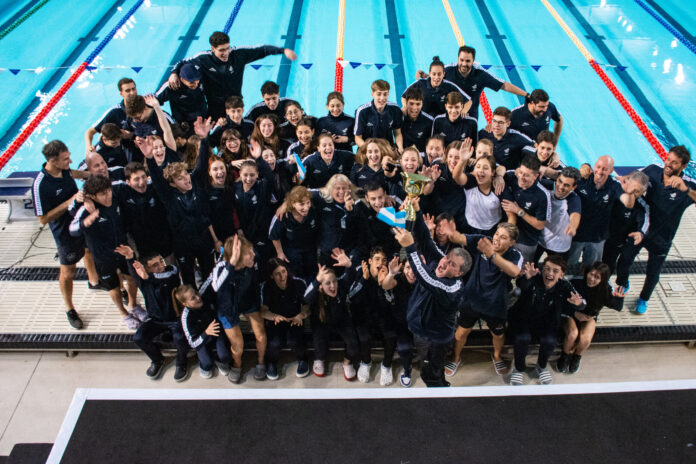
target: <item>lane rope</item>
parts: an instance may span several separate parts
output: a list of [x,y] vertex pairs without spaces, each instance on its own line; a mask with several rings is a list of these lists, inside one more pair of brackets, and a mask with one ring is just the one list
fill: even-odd
[[696,46],[680,32],[651,9],[641,0],[636,0],[634,1],[659,23],[664,27],[677,39],[693,53],[696,54]]
[[223,32],[227,34],[230,30],[238,14],[243,2],[243,0],[238,0],[234,8],[223,29]]
[[144,0],[138,0],[97,46],[87,58],[58,90],[44,106],[40,109],[38,113],[25,127],[0,157],[0,170],[7,164],[42,121],[50,112],[84,71],[101,52],[104,48],[144,2]]
[[[464,46],[465,42],[458,25],[452,9],[448,0],[442,0],[442,3],[459,47]],[[479,103],[488,124],[490,124],[492,119],[492,111],[484,91],[482,90]]]
[[21,16],[0,33],[0,40],[2,39],[25,21],[43,6],[50,0],[43,0],[36,5]]
[[587,49],[554,8],[547,0],[540,0],[552,16],[587,60],[592,68],[629,116],[652,147],[661,159],[665,160],[667,153],[665,149],[635,110],[626,99],[613,82],[596,61]]
[[345,0],[339,0],[339,7],[337,31],[336,57],[334,90],[337,92],[342,92],[343,86],[343,64],[342,66],[344,48],[345,18]]

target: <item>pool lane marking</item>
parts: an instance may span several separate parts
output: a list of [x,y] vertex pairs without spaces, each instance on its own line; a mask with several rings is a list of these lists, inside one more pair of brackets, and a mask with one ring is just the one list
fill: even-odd
[[[38,126],[84,71],[112,39],[126,22],[144,2],[144,0],[138,0],[97,46],[87,58],[58,90],[43,107],[0,156],[0,171]],[[96,33],[114,14],[120,4],[124,3],[124,0],[118,0],[109,10],[108,12],[81,42],[82,42],[71,55],[79,54],[86,45],[91,42],[90,36],[96,37]],[[13,128],[19,123],[21,128],[22,121],[26,118],[25,113],[30,114],[33,108],[31,103],[14,123]],[[49,84],[55,79],[57,74],[61,74],[66,71],[62,68],[49,80]],[[4,146],[5,140],[10,131],[2,139],[0,146]],[[37,96],[32,102],[38,100]],[[48,84],[42,90],[47,88]]]
[[636,3],[665,28],[676,38],[693,53],[696,54],[696,45],[694,42],[694,37],[689,34],[676,20],[654,2],[647,0],[653,7],[653,8],[661,13],[664,19],[655,12],[650,9],[642,0],[635,0]]
[[[303,7],[303,0],[294,0],[287,32],[285,35],[281,36],[281,39],[285,39],[284,48],[294,50],[296,46],[297,39],[301,39],[301,35],[298,35],[299,24]],[[286,96],[291,68],[291,61],[283,55],[280,65],[276,82],[280,89],[280,97],[284,97]]]
[[[631,77],[628,71],[624,69],[616,74],[623,82],[645,113],[660,130],[663,136],[663,140],[670,146],[674,146],[678,144],[676,137],[670,131],[659,113],[653,106],[637,84]],[[585,30],[587,34],[587,38],[594,42],[608,63],[617,67],[622,66],[619,61],[604,42],[604,37],[600,36],[574,5],[571,0],[561,0],[578,22]]]
[[[503,64],[514,64],[512,58],[503,40],[507,37],[500,34],[493,18],[484,0],[476,0],[475,2],[481,16],[489,31],[487,38],[491,39]],[[521,89],[524,89],[524,85],[520,76],[516,69],[505,67],[510,82]],[[517,96],[521,105],[526,100],[521,96]]]
[[49,1],[50,0],[42,0],[32,8],[32,4],[36,4],[36,0],[33,0],[26,5],[21,9],[10,19],[0,26],[0,40],[11,32],[25,21]]
[[343,84],[343,67],[341,63],[343,60],[345,27],[345,0],[339,0],[339,6],[337,30],[336,55],[334,91],[338,92],[342,92]]
[[193,41],[199,38],[196,34],[197,34],[204,18],[207,14],[214,0],[204,0],[199,8],[197,13],[185,34],[178,38],[181,42],[171,59],[169,65],[165,70],[156,88],[159,89],[169,77],[174,66],[180,61],[185,58],[189,48]]
[[[550,3],[546,0],[540,0],[546,8],[587,60],[592,68],[602,80],[627,113],[656,152],[662,159],[666,158],[667,154],[664,148],[630,104],[621,93],[588,51]],[[596,35],[590,26],[590,31],[585,28],[590,35],[590,39],[593,39],[593,32],[596,39]],[[570,2],[569,8],[572,12],[579,13]],[[618,75],[627,75],[624,71]],[[568,5],[568,0],[561,0]],[[606,47],[599,39],[599,44]]]
[[[464,46],[465,42],[462,35],[453,12],[448,0],[442,0],[442,3],[445,10],[452,29],[459,46]],[[492,118],[492,112],[488,101],[484,91],[482,91],[480,96],[479,103],[486,120],[490,125]]]
[[388,28],[389,34],[383,37],[389,40],[392,63],[397,64],[393,71],[395,87],[395,94],[398,98],[404,91],[406,87],[405,65],[404,64],[403,53],[401,45],[401,39],[405,38],[399,31],[398,21],[395,4],[394,0],[385,0],[385,4]]

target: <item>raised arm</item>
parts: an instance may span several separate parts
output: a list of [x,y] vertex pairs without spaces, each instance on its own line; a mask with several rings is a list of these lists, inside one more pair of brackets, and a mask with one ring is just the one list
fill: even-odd
[[172,150],[176,151],[176,144],[169,121],[163,111],[157,98],[154,95],[150,94],[144,97],[146,104],[154,109],[160,126],[163,132],[163,140],[165,145]]

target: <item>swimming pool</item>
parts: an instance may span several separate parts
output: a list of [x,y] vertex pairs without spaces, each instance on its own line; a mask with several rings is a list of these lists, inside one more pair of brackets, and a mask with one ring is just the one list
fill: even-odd
[[[495,2],[450,0],[453,15],[466,44],[477,48],[477,60],[497,76],[529,90],[544,87],[566,121],[558,150],[566,163],[577,165],[605,153],[614,156],[617,165],[638,166],[657,160],[657,154],[541,1],[499,0]],[[696,31],[696,19],[678,0],[662,1],[656,11],[652,1],[553,0],[549,1],[663,145],[686,144],[691,150],[696,108],[688,98],[696,95],[694,77],[696,55],[643,7],[648,8],[666,23],[685,31]],[[125,75],[135,80],[140,94],[156,91],[173,62],[207,48],[210,32],[223,29],[237,2],[214,0],[145,1],[85,71],[0,173],[4,177],[17,170],[38,170],[43,161],[40,151],[44,143],[57,137],[67,143],[73,154],[74,167],[84,157],[84,131],[120,99],[115,83]],[[5,111],[0,121],[1,149],[6,150],[41,102],[50,98],[136,2],[132,0],[83,1],[69,6],[57,0],[16,2],[0,0],[0,31],[22,21],[8,32],[0,32],[0,103]],[[369,0],[345,3],[344,91],[347,114],[370,99],[370,82],[381,77],[392,84],[391,100],[396,100],[418,69],[426,69],[434,54],[447,62],[455,61],[458,44],[442,0]],[[285,82],[280,91],[300,102],[309,114],[323,116],[326,93],[333,91],[339,1],[267,0],[262,3],[243,1],[230,30],[232,45],[293,44],[299,59],[290,66],[282,64],[279,56],[269,57],[246,69],[243,90],[247,107],[260,100],[259,86],[267,79]],[[491,106],[518,107],[520,98],[506,92],[486,92]]]

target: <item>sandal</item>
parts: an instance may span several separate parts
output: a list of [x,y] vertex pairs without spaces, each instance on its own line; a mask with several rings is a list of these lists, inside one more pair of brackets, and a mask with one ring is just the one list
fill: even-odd
[[492,356],[492,360],[493,364],[496,374],[500,375],[504,375],[508,372],[508,368],[504,360],[496,361]]
[[450,377],[454,375],[458,369],[461,363],[461,360],[457,362],[456,363],[452,361],[445,363],[444,370],[445,375],[446,377]]

